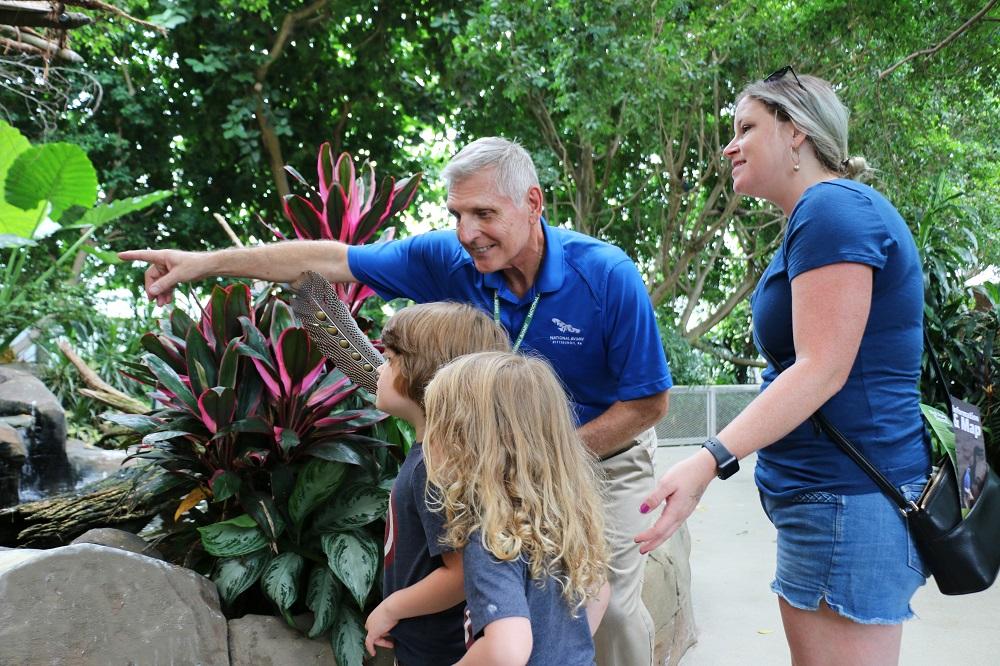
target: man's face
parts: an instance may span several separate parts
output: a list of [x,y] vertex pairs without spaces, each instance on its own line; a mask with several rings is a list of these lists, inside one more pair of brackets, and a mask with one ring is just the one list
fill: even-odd
[[527,259],[527,247],[533,226],[538,221],[527,201],[515,202],[497,190],[494,175],[494,169],[490,168],[452,183],[447,198],[448,211],[455,217],[459,241],[473,259],[476,269],[482,273],[489,273],[509,268]]

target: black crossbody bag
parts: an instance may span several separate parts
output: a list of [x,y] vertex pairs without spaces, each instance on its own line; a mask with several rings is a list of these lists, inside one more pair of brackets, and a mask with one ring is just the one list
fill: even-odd
[[[1000,479],[990,467],[981,493],[966,516],[962,517],[956,470],[949,455],[933,474],[918,501],[909,501],[818,409],[810,418],[837,446],[857,464],[898,507],[906,521],[922,558],[943,594],[950,595],[970,594],[988,589],[995,581],[1000,570]],[[925,332],[924,337],[931,363],[948,399],[948,411],[951,418],[951,402],[946,382]],[[785,368],[764,348],[754,330],[754,338],[766,359],[780,374]]]

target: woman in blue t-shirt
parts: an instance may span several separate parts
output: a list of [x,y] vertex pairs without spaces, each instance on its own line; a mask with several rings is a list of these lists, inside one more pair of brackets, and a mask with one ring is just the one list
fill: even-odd
[[641,510],[645,512],[667,500],[665,509],[653,528],[637,536],[644,552],[656,547],[688,517],[712,478],[726,478],[738,468],[737,460],[759,450],[755,477],[766,513],[778,530],[777,572],[771,588],[776,592],[793,663],[897,664],[903,621],[913,616],[908,602],[927,576],[899,511],[861,469],[807,419],[819,408],[909,498],[917,497],[931,466],[919,408],[918,384],[922,346],[923,285],[920,262],[911,233],[893,206],[880,193],[854,180],[868,170],[864,160],[847,154],[848,113],[828,82],[784,68],[746,88],[739,96],[734,119],[735,136],[723,153],[731,161],[734,191],[776,203],[789,219],[783,241],[750,298],[757,341],[787,369],[766,368],[762,393],[730,424],[696,453],[667,472]]

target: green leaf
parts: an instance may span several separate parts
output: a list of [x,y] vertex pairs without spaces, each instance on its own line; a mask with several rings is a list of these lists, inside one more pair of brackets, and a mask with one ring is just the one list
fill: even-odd
[[334,656],[337,664],[356,666],[360,666],[363,662],[365,655],[364,641],[366,634],[362,620],[357,611],[343,603],[340,609],[331,634],[331,644],[333,648]]
[[153,354],[144,354],[143,360],[160,382],[195,414],[199,413],[197,401],[191,391],[182,381],[179,376],[164,360]]
[[107,412],[100,416],[104,420],[130,429],[141,434],[146,434],[152,432],[162,425],[161,421],[153,417],[142,415]]
[[173,430],[169,431],[160,431],[147,434],[142,438],[142,444],[149,445],[181,437],[190,436],[192,433],[186,431]]
[[266,595],[287,615],[287,612],[298,598],[298,591],[304,563],[302,556],[291,552],[286,552],[278,555],[271,560],[263,571],[261,581],[262,587]]
[[327,556],[330,568],[351,594],[359,607],[363,608],[367,597],[372,588],[378,567],[378,546],[372,538],[363,532],[358,531],[347,533],[339,533],[324,535],[321,539],[322,550]]
[[209,484],[212,491],[214,502],[223,501],[235,495],[241,486],[242,482],[240,477],[236,474],[230,471],[224,471],[223,473],[213,478]]
[[385,516],[388,504],[389,494],[377,486],[357,484],[343,488],[333,500],[316,515],[315,529],[322,532],[343,531],[358,528],[371,523]]
[[218,589],[223,603],[227,606],[231,605],[236,598],[256,582],[263,572],[270,558],[270,552],[266,549],[260,549],[245,556],[222,559],[217,564],[212,577]]
[[251,516],[244,514],[239,517],[198,528],[203,546],[208,553],[217,557],[231,557],[245,555],[267,546],[268,542],[264,534]]
[[[30,148],[31,144],[17,129],[0,119],[0,236],[24,239],[29,242],[47,204],[42,202],[29,212],[8,203],[3,194],[3,187],[10,167],[18,156]],[[0,247],[13,247],[17,241],[10,239],[3,242]]]
[[5,198],[11,204],[24,210],[35,209],[40,202],[49,201],[52,207],[50,216],[57,221],[64,210],[75,205],[91,208],[96,200],[98,186],[96,172],[85,152],[78,146],[68,143],[52,143],[30,148],[18,155],[7,172]]
[[270,542],[275,542],[285,529],[285,522],[271,497],[262,493],[242,493],[240,497],[241,505],[255,521]]
[[115,252],[101,250],[88,244],[83,244],[80,248],[80,250],[94,256],[102,262],[111,265],[115,265],[123,263],[118,257]]
[[327,632],[334,623],[337,609],[340,604],[341,588],[333,573],[326,564],[315,566],[310,575],[307,588],[306,605],[314,614],[314,622],[308,633],[309,638],[315,638]]
[[224,352],[219,365],[219,370],[217,382],[221,386],[235,389],[237,374],[239,367],[239,354],[237,348],[239,341],[233,338],[228,344]]
[[[216,360],[205,339],[197,327],[191,327],[185,339],[185,356],[189,371],[189,377],[191,381],[193,395],[200,395],[207,389],[216,386],[217,376]],[[201,372],[191,372],[196,366],[201,368]]]
[[932,434],[933,447],[939,458],[943,458],[944,455],[950,455],[954,460],[955,454],[955,435],[952,422],[946,413],[932,406],[921,403],[920,408]]
[[161,190],[139,196],[100,204],[89,209],[73,224],[64,228],[100,227],[109,222],[120,218],[131,213],[144,209],[172,195],[173,191]]
[[344,464],[315,459],[309,461],[300,472],[290,498],[288,507],[290,516],[296,527],[300,527],[309,513],[333,494],[342,482],[346,473],[346,468]]
[[296,321],[293,313],[290,307],[284,302],[279,300],[274,302],[271,318],[271,322],[269,334],[273,344],[276,344],[282,332],[289,328],[296,326]]

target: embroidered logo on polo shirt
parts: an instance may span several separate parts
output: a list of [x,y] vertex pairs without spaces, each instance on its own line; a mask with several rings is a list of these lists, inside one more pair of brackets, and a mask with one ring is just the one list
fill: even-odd
[[568,333],[577,334],[581,332],[578,328],[564,322],[557,318],[553,318],[552,321],[562,333]]
[[559,331],[560,335],[549,335],[549,344],[580,346],[584,345],[584,338],[581,334],[582,330],[557,318],[552,318],[551,321]]

